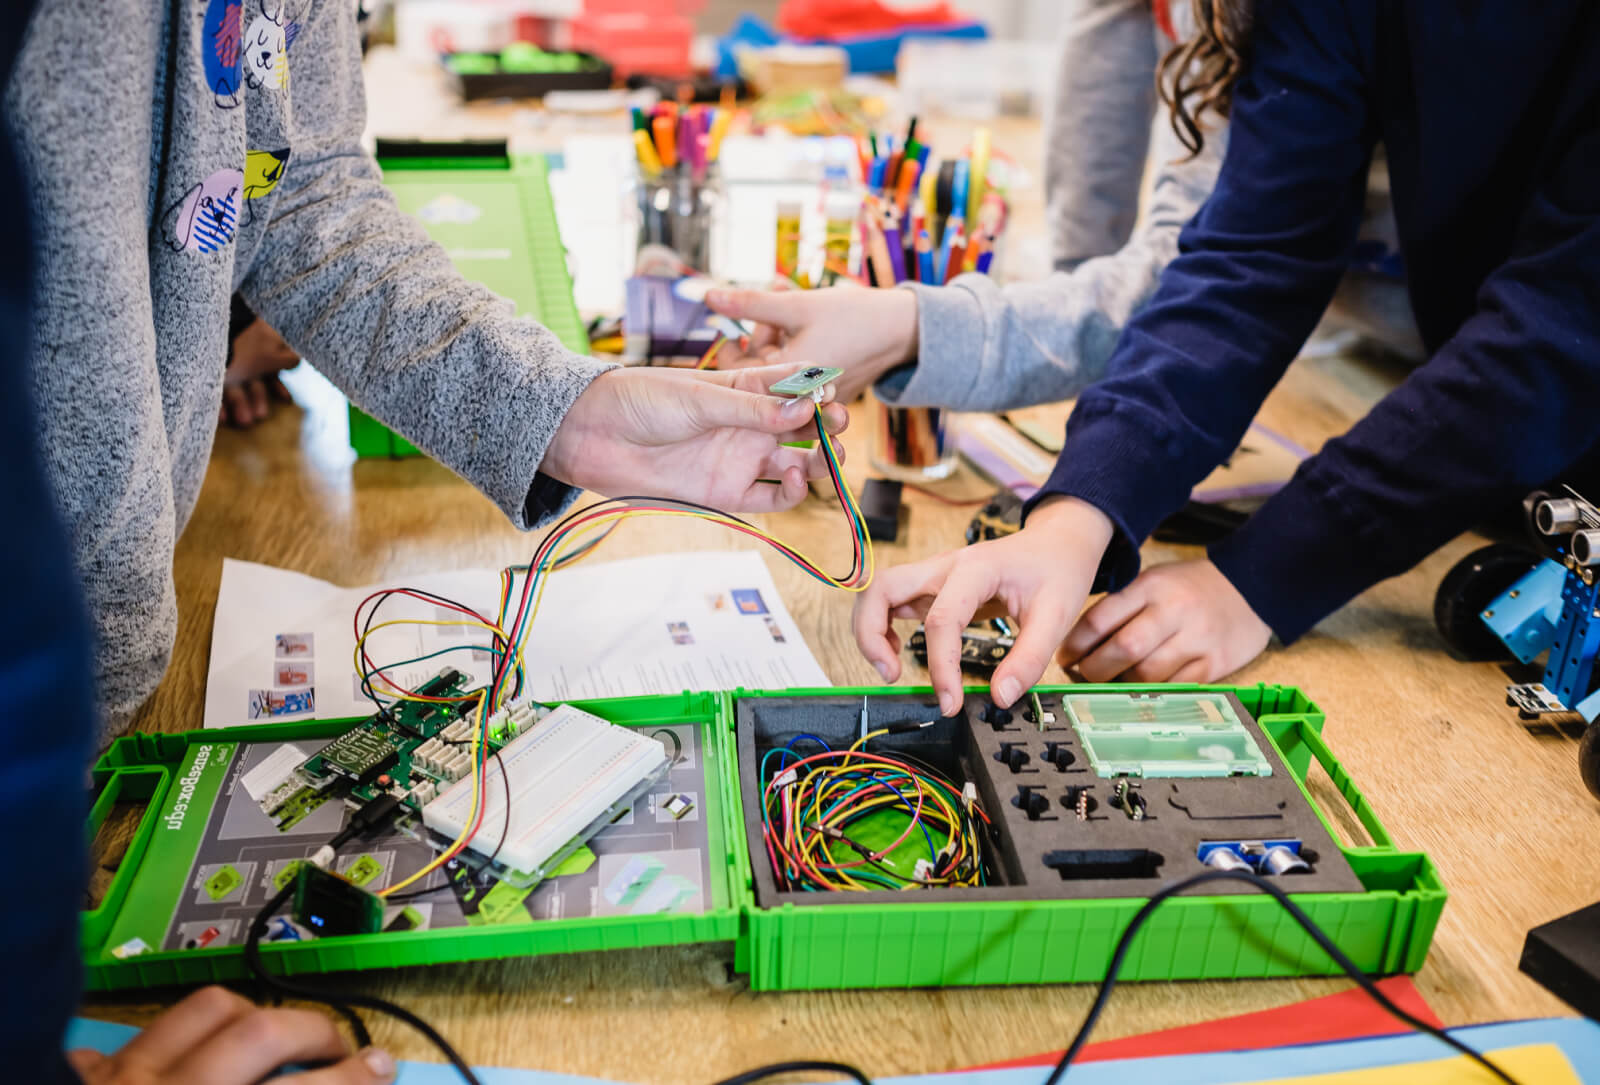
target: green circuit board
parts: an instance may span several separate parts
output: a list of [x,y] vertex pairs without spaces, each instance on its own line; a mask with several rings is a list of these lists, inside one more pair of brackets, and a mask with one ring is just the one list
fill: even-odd
[[[400,701],[351,728],[305,760],[284,783],[261,801],[263,811],[272,817],[281,831],[292,827],[324,803],[336,797],[358,806],[387,793],[402,796],[404,805],[419,813],[426,801],[411,794],[415,785],[432,782],[435,792],[450,784],[448,776],[422,764],[416,753],[476,711],[478,699],[449,703]],[[467,676],[448,667],[417,690],[420,695],[439,698],[462,697],[470,693]],[[497,749],[511,737],[490,737],[489,749]]]

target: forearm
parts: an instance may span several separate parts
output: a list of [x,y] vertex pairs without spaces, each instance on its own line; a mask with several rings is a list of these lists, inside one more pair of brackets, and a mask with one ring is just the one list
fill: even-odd
[[[528,504],[546,448],[570,406],[607,366],[574,354],[535,321],[513,317],[509,303],[465,280],[419,224],[399,210],[359,141],[365,112],[353,9],[326,2],[315,9],[301,37],[293,87],[296,130],[301,133],[273,199],[270,224],[240,290],[252,307],[357,403],[484,491],[520,526],[531,526]],[[559,492],[533,518],[562,504]]]
[[1153,145],[1163,157],[1143,224],[1120,250],[1036,282],[999,285],[984,276],[965,274],[946,287],[911,286],[918,299],[919,361],[902,389],[885,397],[903,406],[940,406],[962,410],[999,410],[1072,398],[1101,377],[1125,327],[1153,296],[1164,268],[1177,256],[1179,233],[1212,191],[1227,142],[1225,127],[1211,133],[1201,154],[1181,161],[1181,149],[1169,130],[1157,128]]

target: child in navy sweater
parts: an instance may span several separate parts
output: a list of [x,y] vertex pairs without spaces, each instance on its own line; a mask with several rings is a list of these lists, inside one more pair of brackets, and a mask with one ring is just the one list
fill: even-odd
[[[854,631],[861,649],[889,681],[901,670],[892,618],[925,617],[933,680],[947,713],[959,706],[959,632],[983,608],[1008,609],[1022,624],[1016,648],[994,677],[995,699],[1008,705],[1039,678],[1052,655],[1092,680],[1213,681],[1252,660],[1275,633],[1287,643],[1370,585],[1406,570],[1490,509],[1582,464],[1600,441],[1600,6],[1575,0],[1529,7],[1500,0],[1465,7],[1439,0],[1393,5],[1363,0],[1195,0],[1199,38],[1166,69],[1189,142],[1202,140],[1195,107],[1229,115],[1230,144],[1213,194],[1185,231],[1152,301],[1126,327],[1103,379],[1079,398],[1056,469],[1016,535],[885,572],[857,602]],[[1430,359],[1348,432],[1306,462],[1289,485],[1204,559],[1139,572],[1138,545],[1229,452],[1318,319],[1350,259],[1373,147],[1384,144],[1412,305]],[[1079,615],[1091,590],[1113,593]]]

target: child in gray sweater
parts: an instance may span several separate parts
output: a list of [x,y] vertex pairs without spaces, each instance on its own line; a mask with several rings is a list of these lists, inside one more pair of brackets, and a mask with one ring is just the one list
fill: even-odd
[[811,408],[762,394],[774,373],[703,375],[618,370],[566,350],[553,334],[457,273],[442,250],[396,207],[360,142],[365,115],[355,5],[347,0],[98,0],[41,0],[4,95],[30,185],[39,249],[33,370],[46,469],[73,536],[98,639],[98,687],[107,737],[120,729],[161,680],[176,634],[172,549],[198,497],[221,406],[231,294],[235,292],[354,400],[490,496],[520,528],[537,527],[583,490],[685,498],[731,510],[768,511],[794,505],[824,468],[818,458],[781,444],[806,431]]

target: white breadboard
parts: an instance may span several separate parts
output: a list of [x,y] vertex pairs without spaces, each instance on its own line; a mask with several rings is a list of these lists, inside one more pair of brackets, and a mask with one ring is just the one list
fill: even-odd
[[[634,798],[666,772],[669,762],[663,745],[649,736],[611,723],[564,704],[500,750],[500,756],[487,761],[484,785],[486,804],[479,829],[468,848],[485,856],[497,850],[496,866],[533,874],[542,873],[544,865],[605,827],[616,804]],[[455,782],[422,810],[426,829],[448,840],[455,840],[466,828],[473,809],[471,777]],[[500,837],[505,818],[505,787],[500,779],[502,763],[510,786],[510,823],[503,842]]]

